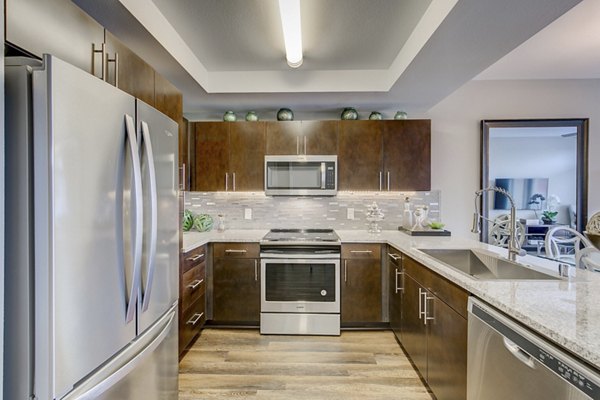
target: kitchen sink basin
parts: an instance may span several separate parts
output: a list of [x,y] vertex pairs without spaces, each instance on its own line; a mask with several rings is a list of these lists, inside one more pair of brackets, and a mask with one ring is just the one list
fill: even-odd
[[487,252],[469,249],[419,249],[420,251],[453,268],[461,272],[481,280],[558,280],[562,279],[558,275],[554,276],[502,258],[496,254]]

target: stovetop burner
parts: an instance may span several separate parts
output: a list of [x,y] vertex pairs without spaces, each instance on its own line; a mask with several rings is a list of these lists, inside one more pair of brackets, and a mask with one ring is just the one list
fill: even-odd
[[262,239],[261,243],[286,242],[290,243],[293,242],[300,242],[302,243],[307,242],[316,243],[325,242],[329,243],[333,242],[335,243],[340,242],[340,239],[333,229],[273,229]]

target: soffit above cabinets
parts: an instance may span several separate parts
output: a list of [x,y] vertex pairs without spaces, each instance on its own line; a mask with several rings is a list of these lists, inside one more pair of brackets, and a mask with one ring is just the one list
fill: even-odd
[[292,107],[296,111],[320,112],[354,106],[362,110],[390,110],[425,111],[481,72],[581,1],[577,0],[380,0],[301,0],[304,53],[304,64],[294,70],[287,66],[276,0],[112,0],[105,2],[90,0],[72,0],[118,37],[183,92],[185,114],[203,112],[202,118],[220,118],[225,110],[272,110],[282,106]]

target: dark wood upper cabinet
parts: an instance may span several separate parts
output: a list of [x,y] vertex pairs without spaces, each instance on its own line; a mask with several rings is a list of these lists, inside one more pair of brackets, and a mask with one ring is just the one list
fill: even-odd
[[[134,96],[152,106],[155,106],[155,72],[153,68],[110,33],[106,30],[106,50],[111,58],[114,57],[114,53],[117,52],[119,56],[118,81],[118,87],[122,90]],[[114,64],[110,64],[108,68],[108,82],[114,84],[115,80],[115,69]]]
[[338,143],[339,121],[302,121],[301,125],[303,138],[304,137],[302,145],[305,146],[305,154],[314,155],[333,155],[337,154],[338,148]]
[[195,151],[194,174],[192,182],[192,191],[224,191],[226,188],[226,176],[229,166],[229,129],[230,123],[216,122],[198,122],[193,124],[194,143]]
[[292,155],[301,154],[300,150],[302,139],[301,121],[270,121],[266,123],[266,154],[273,155]]
[[431,120],[402,120],[400,121],[382,121],[383,139],[383,168],[385,181],[384,185],[387,190],[395,191],[412,190],[426,191],[431,189]]
[[338,190],[367,190],[376,191],[381,189],[383,172],[381,168],[383,159],[382,150],[382,138],[381,121],[339,121],[338,158]]
[[267,124],[267,143],[266,154],[273,155],[337,155],[339,121],[269,121]]
[[259,191],[264,190],[264,159],[266,144],[266,130],[264,122],[236,122],[230,124],[229,137],[230,152],[229,155],[229,170],[231,182],[231,186],[228,190],[239,191]]

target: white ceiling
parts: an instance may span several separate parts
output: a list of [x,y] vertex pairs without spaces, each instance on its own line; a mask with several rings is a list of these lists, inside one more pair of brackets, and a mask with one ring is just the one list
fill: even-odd
[[509,79],[596,79],[600,78],[600,0],[584,0],[576,6],[480,74],[476,79],[486,80]]
[[[425,111],[509,53],[579,3],[579,0],[301,0],[306,62],[296,71],[286,66],[276,0],[201,0],[72,0],[100,22],[180,89],[184,95],[184,112],[192,119],[219,119],[226,109],[242,112],[255,109],[264,118],[273,118],[278,107],[291,107],[300,120],[303,113],[338,113],[343,107],[354,106],[361,111],[406,109],[410,114]],[[516,64],[524,64],[522,54]]]

